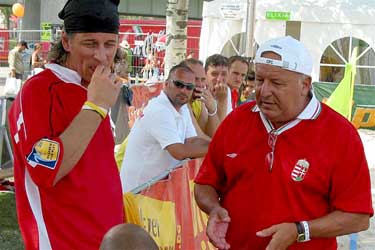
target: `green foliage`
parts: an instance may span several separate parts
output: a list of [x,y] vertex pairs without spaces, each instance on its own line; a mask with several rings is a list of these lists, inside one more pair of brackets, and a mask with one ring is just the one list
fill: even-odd
[[7,6],[1,6],[0,8],[0,12],[4,15],[4,19],[7,29],[9,29],[9,19],[12,13],[11,7]]
[[20,250],[24,249],[21,236],[18,227],[17,219],[16,215],[15,198],[14,193],[0,192],[0,250]]

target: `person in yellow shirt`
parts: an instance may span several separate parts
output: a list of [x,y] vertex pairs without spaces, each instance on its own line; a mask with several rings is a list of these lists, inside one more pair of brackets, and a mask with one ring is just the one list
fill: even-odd
[[200,60],[193,58],[189,58],[182,62],[187,66],[194,72],[195,76],[195,83],[196,87],[193,93],[190,103],[191,110],[193,114],[193,123],[197,123],[199,126],[199,128],[196,127],[197,133],[203,132],[207,137],[212,137],[216,130],[220,122],[217,113],[217,102],[208,88],[208,85],[206,80],[206,76],[203,64]]
[[255,100],[255,72],[251,71],[246,76],[246,78],[244,82],[241,86],[239,90],[240,98],[239,103],[240,101],[240,104],[250,101]]

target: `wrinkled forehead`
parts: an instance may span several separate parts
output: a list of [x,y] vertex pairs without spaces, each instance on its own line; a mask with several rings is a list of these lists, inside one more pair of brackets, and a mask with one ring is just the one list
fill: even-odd
[[256,64],[255,67],[255,73],[256,77],[259,76],[265,77],[266,76],[273,76],[280,75],[286,73],[286,70],[283,69],[277,66],[265,64]]

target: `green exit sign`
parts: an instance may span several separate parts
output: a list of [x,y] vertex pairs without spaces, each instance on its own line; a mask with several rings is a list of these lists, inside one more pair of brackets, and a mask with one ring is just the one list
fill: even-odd
[[290,20],[290,12],[285,12],[271,11],[267,11],[266,14],[266,19],[273,20]]

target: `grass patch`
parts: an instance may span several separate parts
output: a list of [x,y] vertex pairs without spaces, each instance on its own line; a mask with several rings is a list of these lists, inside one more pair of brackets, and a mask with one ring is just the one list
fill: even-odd
[[14,193],[0,192],[0,250],[20,250],[24,249],[22,238],[19,231],[16,213],[15,198]]

